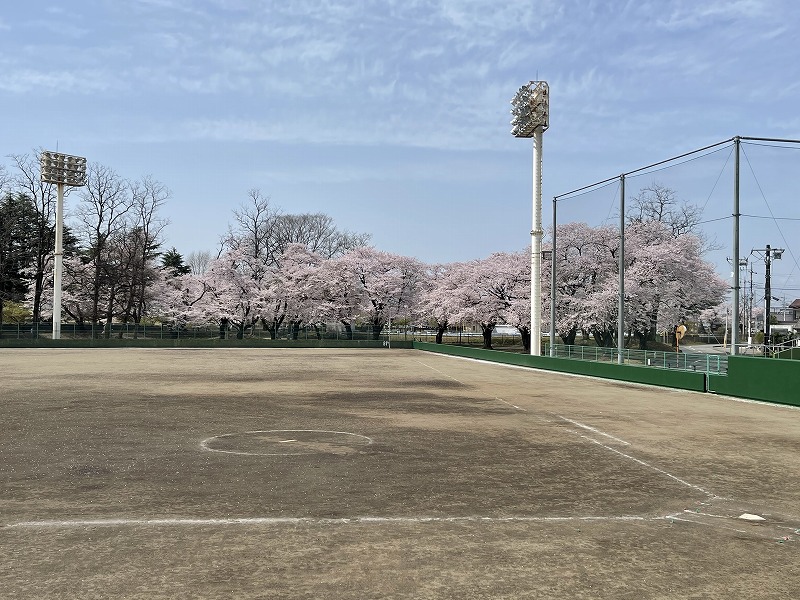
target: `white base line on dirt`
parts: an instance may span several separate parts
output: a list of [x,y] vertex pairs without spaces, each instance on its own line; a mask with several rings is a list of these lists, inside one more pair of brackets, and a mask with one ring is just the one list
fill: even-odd
[[363,524],[394,524],[451,523],[527,523],[590,522],[639,522],[662,521],[667,516],[652,516],[623,515],[619,516],[566,516],[562,517],[524,516],[493,517],[485,516],[423,516],[391,517],[367,516],[348,518],[273,517],[235,518],[215,518],[111,519],[59,520],[25,521],[8,524],[3,528],[28,529],[54,529],[96,527],[134,527],[139,526],[172,527],[244,525],[278,526],[283,525],[306,525],[317,526]]
[[522,408],[498,397],[495,397],[495,399],[519,411],[526,412],[528,412],[527,409]]
[[604,444],[595,439],[576,431],[575,433],[580,437],[647,468],[655,471],[685,486],[702,493],[712,499],[723,499],[723,498],[701,487],[686,481],[662,469],[612,447]]
[[606,437],[624,445],[630,445],[630,443],[626,441],[604,432],[594,427],[587,425],[581,423],[565,417],[560,415],[556,415],[558,418],[563,420],[583,429],[587,430],[599,435]]
[[[642,460],[622,452],[595,439],[585,435],[575,430],[575,434],[599,446],[615,453],[642,466],[655,471],[685,486],[700,492],[710,498],[715,499],[722,499],[719,496],[701,487],[686,481],[664,470],[654,466]],[[625,441],[605,433],[595,428],[580,423],[559,415],[553,415],[563,420],[581,428],[607,437],[625,445],[631,445]],[[463,383],[449,375],[437,369],[417,360],[417,362],[447,377]],[[524,410],[497,397],[494,397],[498,400],[519,410]]]
[[424,363],[421,361],[415,359],[415,361],[424,366],[438,373],[459,383],[466,385],[461,381],[436,368]]

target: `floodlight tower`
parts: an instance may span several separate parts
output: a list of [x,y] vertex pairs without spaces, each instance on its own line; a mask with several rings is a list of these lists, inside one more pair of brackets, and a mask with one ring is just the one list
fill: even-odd
[[541,249],[543,233],[542,226],[542,148],[543,133],[549,126],[549,85],[543,81],[531,81],[519,89],[512,101],[512,135],[519,138],[533,138],[533,226],[531,232],[531,340],[530,349],[531,355],[541,356],[541,269],[542,253]]
[[40,158],[41,182],[57,184],[57,205],[55,239],[55,252],[52,339],[60,339],[61,325],[61,303],[63,260],[63,214],[64,186],[79,187],[85,185],[86,173],[86,158],[47,151],[42,151]]

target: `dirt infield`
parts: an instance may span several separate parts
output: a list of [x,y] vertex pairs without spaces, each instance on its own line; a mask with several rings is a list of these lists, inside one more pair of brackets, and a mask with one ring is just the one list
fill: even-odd
[[[449,599],[518,598],[787,598],[800,596],[800,410],[490,364],[409,350],[6,349],[0,353],[0,598],[445,598]],[[765,520],[751,523],[737,517],[747,512]]]

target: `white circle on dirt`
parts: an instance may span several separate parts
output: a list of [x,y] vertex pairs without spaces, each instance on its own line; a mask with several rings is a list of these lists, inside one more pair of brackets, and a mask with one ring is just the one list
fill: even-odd
[[203,450],[227,454],[251,456],[296,456],[317,454],[346,455],[356,454],[374,442],[371,438],[355,433],[338,431],[305,429],[287,430],[262,430],[223,434],[211,437],[201,441],[200,446]]

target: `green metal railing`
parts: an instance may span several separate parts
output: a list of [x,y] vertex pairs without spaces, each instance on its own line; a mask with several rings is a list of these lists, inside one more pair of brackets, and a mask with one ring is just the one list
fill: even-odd
[[[657,368],[672,369],[703,372],[715,374],[723,374],[727,372],[727,355],[698,353],[683,353],[628,349],[623,349],[622,360],[624,364],[645,366]],[[572,345],[553,345],[554,357],[601,362],[619,362],[618,348]],[[545,351],[545,355],[550,355],[549,346]]]

